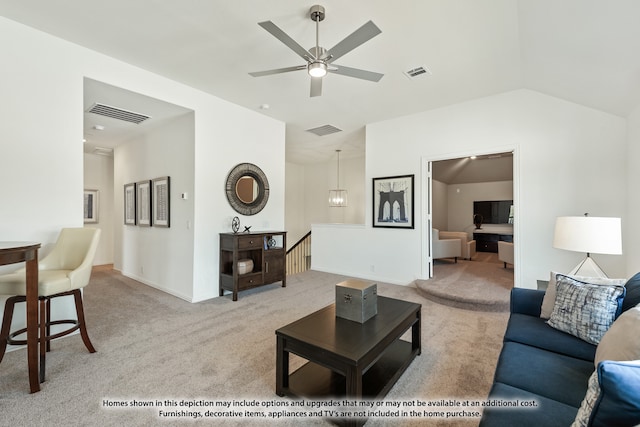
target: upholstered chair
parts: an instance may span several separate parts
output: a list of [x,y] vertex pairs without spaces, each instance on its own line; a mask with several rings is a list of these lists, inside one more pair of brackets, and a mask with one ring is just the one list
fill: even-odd
[[440,239],[459,239],[461,246],[461,257],[464,259],[471,260],[476,254],[476,240],[470,239],[468,233],[464,232],[446,231],[440,231]]
[[504,268],[507,268],[507,264],[514,264],[514,244],[510,242],[502,241],[498,241],[498,257],[501,262],[502,260],[504,264]]
[[458,263],[457,262],[457,258],[461,256],[461,244],[459,239],[440,239],[440,233],[438,229],[432,229],[432,237],[433,259],[454,258],[454,262]]
[[[40,381],[45,382],[45,355],[50,349],[50,341],[78,330],[87,349],[91,353],[96,351],[89,338],[85,323],[81,289],[89,283],[93,261],[99,240],[100,230],[93,228],[63,228],[60,233],[55,246],[49,254],[39,261],[38,283],[39,313]],[[26,301],[26,287],[24,269],[13,273],[0,276],[0,295],[10,295],[6,302],[0,335],[0,362],[4,355],[7,344],[18,345],[26,345],[26,340],[14,339],[19,335],[26,333],[26,328],[10,333],[11,322],[15,304]],[[51,321],[51,299],[70,295],[74,296],[77,319]],[[72,324],[69,328],[51,335],[51,325]]]

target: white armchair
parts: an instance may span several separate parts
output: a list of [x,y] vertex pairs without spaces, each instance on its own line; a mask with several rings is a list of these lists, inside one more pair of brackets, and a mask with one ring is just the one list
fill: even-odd
[[514,244],[510,242],[502,241],[498,241],[498,257],[501,262],[502,260],[504,264],[504,268],[507,268],[507,264],[514,264]]
[[433,259],[454,258],[454,262],[458,263],[457,262],[458,257],[461,257],[461,245],[459,239],[440,239],[440,233],[438,229],[432,229],[432,237]]
[[464,232],[444,231],[440,231],[440,239],[459,239],[461,246],[461,257],[464,259],[471,260],[476,254],[476,241],[469,239],[468,233]]

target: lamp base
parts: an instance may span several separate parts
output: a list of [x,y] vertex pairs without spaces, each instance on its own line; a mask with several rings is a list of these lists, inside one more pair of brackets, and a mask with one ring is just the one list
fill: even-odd
[[587,257],[576,266],[568,275],[577,275],[585,277],[592,277],[609,278],[606,274],[593,260],[588,254]]

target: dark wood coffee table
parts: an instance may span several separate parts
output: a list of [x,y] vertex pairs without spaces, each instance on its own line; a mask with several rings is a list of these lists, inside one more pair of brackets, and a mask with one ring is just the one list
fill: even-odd
[[[378,314],[363,324],[337,317],[333,304],[277,330],[276,393],[281,396],[286,395],[304,397],[338,397],[375,399],[384,397],[413,360],[421,351],[421,304],[378,296]],[[289,375],[289,353],[295,354],[310,361]],[[399,338],[411,328],[411,343]]]

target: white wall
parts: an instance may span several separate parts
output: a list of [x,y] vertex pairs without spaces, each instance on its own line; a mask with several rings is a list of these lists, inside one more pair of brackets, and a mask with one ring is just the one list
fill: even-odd
[[[0,107],[3,117],[0,136],[2,154],[0,158],[0,178],[13,184],[0,187],[1,212],[0,233],[4,240],[35,240],[44,243],[43,254],[56,239],[59,229],[68,226],[83,226],[82,204],[83,196],[83,82],[85,77],[188,108],[195,111],[193,207],[193,262],[175,267],[193,272],[192,301],[218,296],[218,259],[219,232],[230,231],[230,222],[235,213],[228,204],[224,192],[224,182],[229,171],[239,162],[254,162],[264,170],[270,182],[270,199],[264,211],[243,223],[253,224],[254,231],[263,228],[284,229],[284,158],[285,124],[211,95],[0,17],[0,49],[3,55],[3,65],[0,69],[0,90],[3,100]],[[114,252],[123,251],[123,247],[115,247]],[[120,198],[116,188],[114,199]]]
[[[181,199],[181,193],[194,194],[194,113],[188,113],[165,123],[139,137],[117,147],[114,152],[115,165],[114,180],[117,196],[113,201],[117,226],[115,240],[119,249],[115,258],[114,267],[125,275],[187,300],[191,300],[193,296],[193,270],[187,267],[193,264],[193,227],[194,209],[193,198]],[[124,205],[123,189],[125,184],[158,178],[165,176],[170,176],[170,228],[138,226],[124,226]]]
[[328,194],[330,189],[335,189],[337,184],[336,156],[327,162],[303,165],[287,163],[286,196],[286,216],[285,220],[289,247],[311,230],[311,224],[318,223],[351,224],[365,224],[365,183],[362,178],[365,173],[365,157],[340,158],[340,187],[348,191],[348,207],[328,207]]
[[448,221],[449,217],[449,204],[448,199],[449,195],[448,190],[448,185],[436,180],[432,180],[432,227],[439,230],[445,231],[449,231]]
[[99,245],[97,249],[94,261],[94,265],[112,264],[114,259],[113,247],[114,221],[113,203],[114,197],[114,181],[113,174],[114,166],[113,157],[86,153],[84,155],[84,189],[98,190],[98,223],[85,224],[85,227],[97,228],[101,229],[101,233]]
[[[514,150],[514,198],[517,208],[515,230],[520,249],[516,251],[516,286],[535,288],[537,279],[545,279],[551,269],[567,271],[585,255],[551,248],[555,217],[562,215],[579,215],[587,211],[594,216],[617,216],[627,223],[627,160],[626,121],[618,117],[528,90],[518,90],[367,126],[366,182],[370,184],[372,177],[416,174],[416,208],[424,207],[424,163],[428,160],[438,160],[476,154]],[[417,212],[415,230],[371,229],[371,191],[367,190],[366,227],[347,230],[325,226],[313,229],[313,268],[405,284],[428,276],[423,267],[423,217]],[[597,261],[610,276],[625,277],[625,256],[595,255]],[[394,145],[394,156],[389,155],[389,141],[403,141]],[[353,260],[354,254],[367,259],[367,264]],[[373,274],[371,265],[380,275]],[[640,236],[626,235],[637,240]]]
[[[475,183],[450,185],[447,187],[448,197],[448,231],[464,231],[472,234],[475,227],[473,223],[473,201],[480,201],[503,200],[513,200],[513,181],[500,181],[496,182]],[[514,228],[509,225],[497,225],[485,224],[481,227],[487,231],[494,230],[501,231],[506,228],[510,231]]]
[[638,183],[640,183],[640,169],[639,165],[640,155],[640,105],[630,115],[628,119],[628,133],[627,140],[628,144],[627,161],[627,174],[628,190],[627,197],[628,203],[626,221],[622,221],[623,233],[623,251],[626,255],[627,263],[626,269],[627,277],[630,277],[640,271],[640,223],[637,219],[640,211],[640,199],[638,191]]
[[307,226],[305,215],[305,171],[304,166],[288,162],[287,161],[286,166],[285,189],[286,187],[285,214],[285,227],[288,233],[287,250],[306,234],[310,230],[310,226]]

